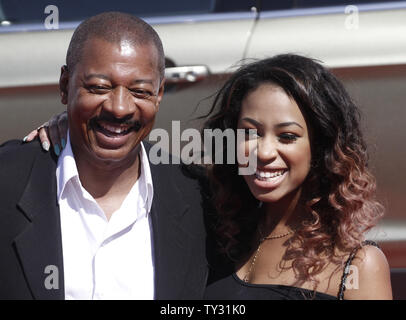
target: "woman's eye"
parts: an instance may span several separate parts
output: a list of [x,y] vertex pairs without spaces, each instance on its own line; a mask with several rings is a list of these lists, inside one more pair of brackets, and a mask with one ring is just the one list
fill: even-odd
[[245,135],[247,139],[254,139],[259,137],[258,131],[255,129],[244,129]]
[[288,133],[282,133],[284,134],[280,134],[279,137],[280,141],[289,143],[292,142],[296,141],[298,137],[296,134]]

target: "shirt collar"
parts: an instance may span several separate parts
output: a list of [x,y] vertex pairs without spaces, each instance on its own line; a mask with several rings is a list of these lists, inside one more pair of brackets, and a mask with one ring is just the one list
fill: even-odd
[[[75,179],[78,184],[82,187],[80,181],[75,159],[73,153],[70,141],[69,129],[67,135],[67,142],[65,147],[62,151],[59,157],[56,171],[57,185],[57,191],[58,203],[62,196],[67,183],[72,179]],[[146,198],[147,213],[149,213],[151,209],[153,197],[153,190],[152,177],[148,158],[147,153],[142,142],[141,141],[140,156],[140,162],[141,166],[140,175],[138,182],[144,186],[140,186],[139,190],[146,190],[145,200]]]
[[67,142],[65,147],[62,151],[58,159],[57,167],[56,171],[57,183],[57,191],[58,203],[62,196],[67,183],[72,179],[76,178],[80,184],[79,176],[76,164],[72,150],[70,140],[69,129],[67,135]]
[[[140,151],[140,156],[141,170],[139,181],[145,184],[145,189],[147,192],[146,198],[147,200],[147,212],[149,213],[151,209],[153,198],[153,188],[152,177],[148,158],[147,153],[144,146],[142,142],[140,142],[141,146]],[[141,177],[144,179],[140,179]]]

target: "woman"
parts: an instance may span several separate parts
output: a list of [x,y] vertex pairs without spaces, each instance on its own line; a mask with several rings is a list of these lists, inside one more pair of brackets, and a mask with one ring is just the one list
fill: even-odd
[[[245,140],[237,146],[239,152],[256,153],[257,167],[255,174],[240,176],[237,165],[214,164],[209,169],[208,175],[212,185],[217,218],[215,225],[219,248],[233,262],[234,272],[208,286],[206,294],[207,299],[268,299],[303,298],[392,299],[389,270],[385,255],[374,245],[362,245],[365,232],[374,227],[384,211],[375,198],[375,182],[367,167],[367,154],[359,123],[359,111],[339,81],[326,69],[314,60],[295,55],[280,55],[244,66],[234,73],[217,95],[205,129],[241,129],[246,131]],[[348,261],[347,271],[352,270],[351,275],[342,275]],[[344,278],[348,279],[346,292]],[[227,155],[227,145],[222,152]],[[257,133],[249,133],[253,128]]]
[[[214,255],[212,280],[206,291],[206,299],[392,299],[389,268],[385,255],[372,242],[364,242],[364,234],[373,227],[382,216],[383,208],[375,199],[375,182],[367,167],[367,153],[360,126],[359,111],[340,82],[326,69],[314,60],[296,55],[281,55],[245,65],[233,74],[217,95],[205,125],[206,129],[245,130],[245,139],[237,145],[237,152],[256,155],[256,169],[254,174],[240,176],[238,169],[248,164],[214,164],[207,168],[214,208],[212,225],[218,254]],[[226,144],[223,149],[224,155],[230,154]]]

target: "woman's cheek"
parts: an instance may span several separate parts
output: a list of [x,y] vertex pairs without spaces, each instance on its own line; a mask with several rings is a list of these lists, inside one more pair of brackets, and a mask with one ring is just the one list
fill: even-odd
[[251,170],[247,171],[247,173],[242,175],[247,175],[254,174],[256,169],[257,163],[257,141],[256,139],[252,139],[248,140],[238,141],[240,139],[237,139],[237,162],[239,166],[239,167],[243,167],[245,168],[249,167]]
[[303,144],[301,148],[296,148],[295,152],[291,155],[291,158],[294,162],[294,167],[296,168],[297,174],[297,179],[299,184],[303,183],[307,176],[310,170],[311,164],[311,152],[310,147],[307,143]]

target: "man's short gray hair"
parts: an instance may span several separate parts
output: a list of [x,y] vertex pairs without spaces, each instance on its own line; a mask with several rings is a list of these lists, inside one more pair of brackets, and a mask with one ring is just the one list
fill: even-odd
[[164,75],[165,67],[165,56],[161,40],[156,31],[147,23],[141,19],[130,14],[119,12],[105,12],[89,18],[85,20],[76,28],[69,45],[66,58],[66,63],[69,70],[73,70],[75,66],[81,58],[82,51],[87,40],[91,38],[99,38],[114,43],[119,42],[124,39],[134,45],[154,45],[157,50],[158,56],[158,63],[159,73],[162,79]]

